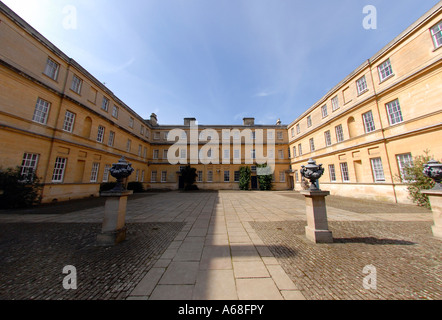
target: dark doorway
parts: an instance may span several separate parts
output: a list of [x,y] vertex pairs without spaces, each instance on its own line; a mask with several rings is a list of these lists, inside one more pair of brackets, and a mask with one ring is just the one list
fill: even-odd
[[179,179],[179,189],[184,189],[184,180],[182,176],[180,174]]
[[258,177],[256,176],[252,176],[251,179],[251,189],[253,190],[257,190],[258,188]]

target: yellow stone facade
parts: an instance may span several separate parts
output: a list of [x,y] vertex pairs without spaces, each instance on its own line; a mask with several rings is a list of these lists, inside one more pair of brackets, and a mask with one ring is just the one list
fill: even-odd
[[424,150],[428,150],[437,159],[442,159],[442,101],[440,97],[442,92],[442,47],[436,40],[432,31],[438,29],[442,22],[442,9],[440,3],[431,10],[373,57],[365,62],[292,123],[288,127],[290,148],[297,155],[291,159],[291,166],[294,173],[295,189],[301,189],[300,168],[309,158],[313,158],[327,170],[321,181],[321,187],[335,195],[343,195],[403,203],[409,203],[406,187],[400,180],[400,168],[413,157],[424,154]]
[[[180,185],[180,167],[190,162],[192,150],[198,153],[206,151],[208,140],[201,136],[206,129],[214,129],[221,140],[217,147],[218,161],[206,165],[199,161],[190,164],[198,171],[197,185],[201,189],[238,189],[238,170],[245,165],[255,168],[256,162],[246,163],[256,137],[249,143],[246,135],[263,133],[265,151],[270,136],[275,145],[274,154],[265,156],[274,159],[274,190],[301,190],[300,168],[311,158],[324,165],[327,174],[321,179],[321,187],[335,194],[398,202],[409,202],[404,184],[397,179],[402,164],[427,149],[438,159],[442,158],[442,106],[440,96],[442,89],[442,51],[431,31],[442,22],[442,9],[440,3],[372,58],[364,63],[290,125],[255,125],[253,117],[244,119],[243,125],[199,125],[197,134],[200,139],[196,146],[187,146],[181,163],[169,164],[168,155],[176,144],[168,135],[175,129],[186,132],[186,142],[192,134],[191,125],[197,119],[184,119],[184,124],[173,126],[159,125],[155,114],[144,120],[86,70],[62,52],[3,4],[0,3],[0,165],[2,168],[20,166],[34,170],[44,183],[43,202],[61,201],[98,195],[101,182],[113,181],[107,170],[123,156],[131,163],[135,171],[129,180],[142,182],[147,189],[178,189]],[[233,135],[223,146],[223,131],[235,130],[245,135],[238,146]],[[256,187],[256,173],[253,169],[252,186]]]

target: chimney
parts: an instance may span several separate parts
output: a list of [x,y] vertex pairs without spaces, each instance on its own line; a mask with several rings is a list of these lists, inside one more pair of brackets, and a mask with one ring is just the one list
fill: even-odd
[[196,118],[184,118],[184,126],[190,126],[192,122],[196,122]]
[[245,118],[243,119],[244,125],[245,126],[254,126],[255,124],[255,118]]
[[282,123],[280,119],[278,119],[276,124],[277,126],[281,126]]
[[152,113],[150,118],[150,122],[152,126],[157,126],[158,124],[157,115],[154,113]]

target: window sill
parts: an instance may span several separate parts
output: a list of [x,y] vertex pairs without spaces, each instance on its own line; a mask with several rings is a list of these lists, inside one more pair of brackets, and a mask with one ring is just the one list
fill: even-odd
[[380,79],[379,85],[385,82],[391,78],[392,78],[396,75],[393,73],[392,74],[385,78],[381,80]]

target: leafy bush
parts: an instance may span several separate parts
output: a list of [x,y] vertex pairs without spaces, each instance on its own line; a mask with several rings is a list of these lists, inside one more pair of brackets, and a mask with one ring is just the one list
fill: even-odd
[[141,182],[137,182],[134,181],[130,182],[129,182],[127,186],[127,189],[133,191],[135,193],[141,193],[145,191]]
[[197,176],[196,169],[191,167],[192,166],[188,165],[181,170],[181,175],[183,179],[184,185],[184,190],[188,191],[193,190],[198,190],[198,186],[194,185]]
[[241,167],[240,170],[239,184],[240,190],[249,190],[249,186],[251,177],[251,171],[250,167],[246,166],[245,167]]
[[23,177],[21,171],[21,167],[14,168],[16,169],[11,168],[3,169],[0,168],[0,190],[3,192],[0,195],[0,203],[2,204],[2,208],[8,209],[23,208],[32,206],[40,203],[41,199],[41,193],[42,185],[40,184],[40,180],[35,173],[30,173]]
[[428,190],[434,188],[435,182],[430,178],[426,177],[423,173],[424,167],[432,158],[429,154],[429,150],[425,150],[423,155],[418,156],[413,159],[413,163],[409,165],[404,168],[404,176],[399,178],[408,185],[407,188],[409,195],[410,199],[419,206],[425,207],[430,209],[431,207],[428,196],[421,193],[422,190]]
[[[273,175],[271,174],[267,175],[258,175],[259,189],[263,191],[268,191],[272,189],[272,185]],[[267,164],[263,164],[265,165],[259,165],[256,167],[260,168],[264,168],[267,167]]]
[[101,183],[100,186],[100,192],[110,191],[111,190],[116,186],[116,182],[109,182],[105,183]]

